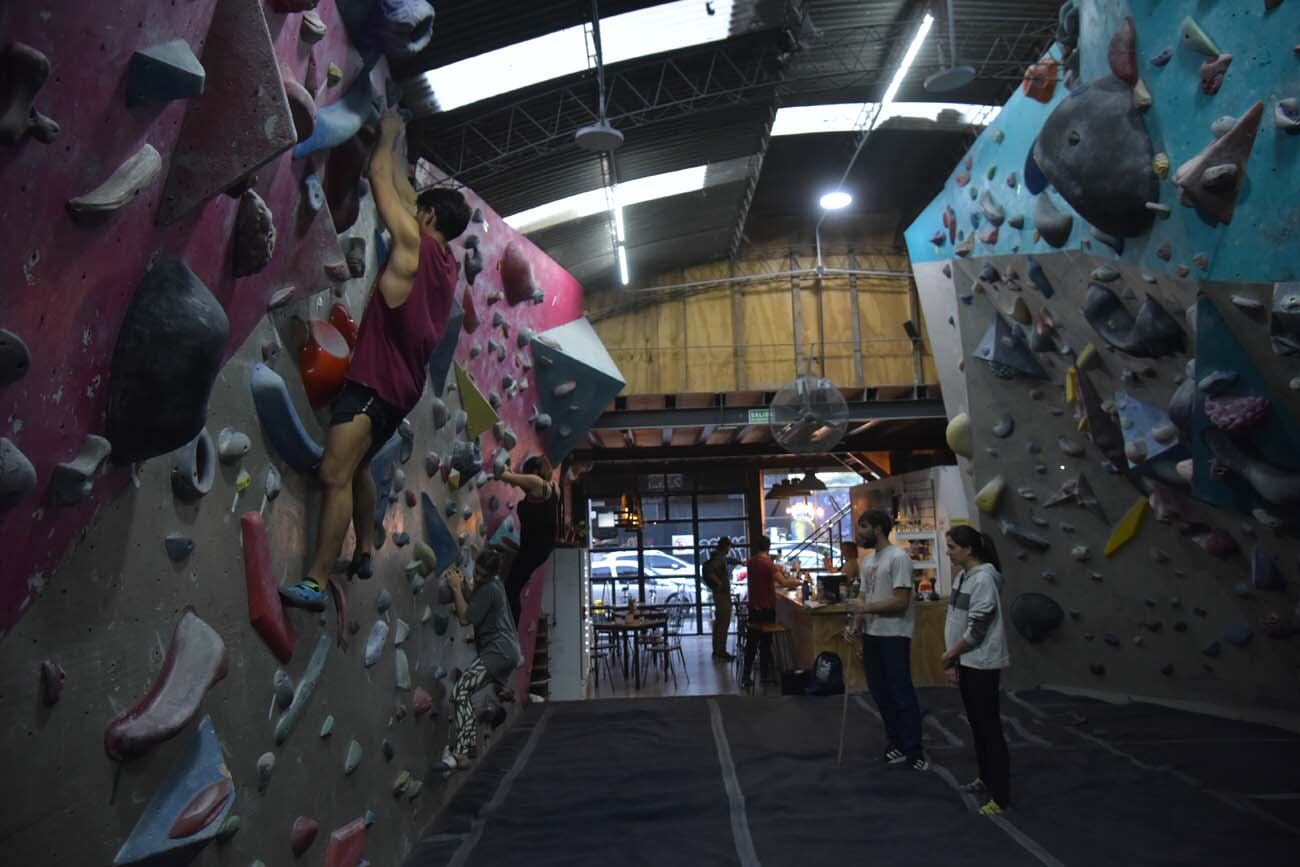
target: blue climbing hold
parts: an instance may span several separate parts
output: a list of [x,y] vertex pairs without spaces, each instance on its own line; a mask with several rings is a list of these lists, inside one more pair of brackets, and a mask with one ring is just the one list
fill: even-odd
[[374,519],[376,525],[382,525],[388,506],[396,499],[390,496],[391,474],[396,464],[402,441],[396,432],[371,459],[371,470],[377,493]]
[[436,561],[435,574],[440,576],[451,566],[459,562],[460,554],[458,544],[446,524],[440,511],[427,493],[422,492],[421,497],[425,528],[426,540],[435,553]]
[[342,97],[335,102],[318,109],[314,128],[310,136],[295,146],[293,150],[293,159],[301,159],[321,151],[332,149],[353,137],[366,122],[372,122],[376,119],[375,92],[369,75],[377,57],[370,60],[360,69]]
[[442,396],[462,329],[464,318],[464,311],[458,302],[453,301],[445,330],[428,361],[429,381],[435,396]]
[[1034,147],[1032,145],[1027,152],[1023,173],[1024,185],[1030,194],[1037,195],[1047,188],[1047,180],[1033,156]]
[[253,367],[250,382],[256,412],[272,448],[287,464],[298,472],[314,474],[323,456],[323,450],[307,432],[293,403],[284,380],[273,370],[262,362]]

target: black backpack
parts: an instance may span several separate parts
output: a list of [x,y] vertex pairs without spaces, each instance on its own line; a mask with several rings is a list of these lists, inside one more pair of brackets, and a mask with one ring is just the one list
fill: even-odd
[[843,693],[844,689],[842,662],[838,655],[829,651],[823,651],[815,658],[812,681],[807,691],[809,695],[831,695]]

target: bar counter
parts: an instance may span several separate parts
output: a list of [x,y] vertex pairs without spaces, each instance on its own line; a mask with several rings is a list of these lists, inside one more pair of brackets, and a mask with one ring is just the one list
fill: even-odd
[[[858,641],[850,644],[844,640],[842,633],[850,610],[844,603],[800,602],[796,591],[777,591],[776,596],[777,622],[789,629],[795,667],[811,669],[818,654],[824,651],[836,653],[842,660],[846,685],[849,690],[866,689]],[[947,686],[940,659],[944,651],[944,626],[947,608],[946,600],[930,601],[913,600],[911,604],[915,610],[914,634],[911,649],[911,667],[914,686]]]

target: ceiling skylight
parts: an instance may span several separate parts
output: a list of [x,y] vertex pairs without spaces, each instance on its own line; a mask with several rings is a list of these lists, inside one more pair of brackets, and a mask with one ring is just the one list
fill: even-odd
[[[584,25],[578,25],[472,57],[424,73],[423,79],[433,93],[433,100],[441,111],[449,111],[491,97],[583,71],[591,67]],[[729,34],[733,0],[713,0],[709,5],[699,0],[680,0],[601,19],[600,26],[604,62],[608,65],[645,56],[726,39]]]
[[624,182],[618,184],[616,196],[605,188],[601,188],[550,202],[504,218],[506,223],[524,235],[559,224],[609,211],[612,201],[621,222],[621,210],[632,205],[667,197],[702,190],[705,186],[708,166],[703,165]]
[[[787,107],[778,109],[771,135],[776,136],[853,131],[860,118],[868,116],[863,109],[875,107],[857,103],[846,103]],[[948,126],[988,126],[1000,111],[1000,107],[968,104],[929,102],[894,102],[887,106],[874,126],[879,129],[891,120],[900,119],[935,122]]]

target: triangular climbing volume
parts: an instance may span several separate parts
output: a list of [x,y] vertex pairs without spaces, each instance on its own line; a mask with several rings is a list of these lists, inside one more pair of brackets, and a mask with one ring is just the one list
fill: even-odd
[[588,320],[584,317],[538,334],[533,340],[532,347],[539,397],[538,411],[550,416],[553,424],[542,432],[548,458],[557,463],[572,451],[579,440],[625,385],[623,376]]
[[492,427],[499,420],[496,412],[482,395],[471,375],[458,364],[454,366],[462,407],[468,416],[466,428],[466,439],[473,441],[484,431]]
[[437,398],[442,396],[462,329],[465,314],[459,303],[453,301],[446,327],[428,362],[429,380],[433,393]]

